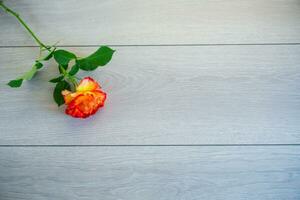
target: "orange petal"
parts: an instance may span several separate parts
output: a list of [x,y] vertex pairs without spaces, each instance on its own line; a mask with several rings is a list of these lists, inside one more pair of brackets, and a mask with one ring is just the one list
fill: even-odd
[[64,98],[65,104],[67,105],[76,97],[81,94],[81,92],[77,92],[73,93],[67,90],[64,90],[63,89],[62,94]]
[[78,86],[77,85],[76,91],[80,92],[91,91],[95,90],[99,90],[100,88],[99,84],[90,77],[84,77],[86,78],[82,79]]
[[77,96],[69,103],[67,108],[66,110],[66,114],[79,118],[85,118],[90,116],[97,112],[99,108],[103,106],[106,98],[106,94],[104,92],[100,91],[96,91],[92,92],[88,92],[82,93]]

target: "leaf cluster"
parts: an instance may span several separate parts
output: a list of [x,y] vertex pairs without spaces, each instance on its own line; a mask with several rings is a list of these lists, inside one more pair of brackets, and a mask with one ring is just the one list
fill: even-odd
[[[64,100],[61,92],[64,90],[69,90],[73,89],[77,86],[76,75],[80,70],[87,71],[92,71],[98,68],[106,65],[111,59],[115,51],[107,46],[102,46],[95,52],[88,56],[84,58],[79,58],[73,53],[69,51],[62,49],[57,49],[53,46],[46,49],[50,52],[44,57],[36,60],[31,69],[19,77],[14,80],[12,80],[7,84],[11,87],[17,88],[21,86],[24,80],[31,80],[44,65],[43,62],[50,60],[53,57],[58,65],[59,72],[59,76],[52,79],[49,82],[56,84],[53,95],[53,97],[58,106],[64,104]],[[75,64],[71,67],[69,67],[70,62],[74,60]]]

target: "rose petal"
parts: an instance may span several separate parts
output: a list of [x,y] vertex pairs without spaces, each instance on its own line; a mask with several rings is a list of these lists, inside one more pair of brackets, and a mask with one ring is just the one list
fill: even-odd
[[99,108],[103,106],[106,98],[106,94],[104,92],[100,91],[95,91],[91,92],[88,92],[82,93],[77,96],[69,103],[65,113],[74,117],[83,118],[85,118],[97,112]]
[[77,85],[76,91],[80,92],[91,91],[96,90],[100,90],[101,86],[100,88],[99,84],[90,77],[85,77],[87,78],[82,79],[78,86]]

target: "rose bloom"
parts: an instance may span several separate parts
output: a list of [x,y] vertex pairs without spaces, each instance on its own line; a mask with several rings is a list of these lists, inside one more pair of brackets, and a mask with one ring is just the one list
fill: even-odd
[[104,93],[98,83],[91,78],[89,77],[84,77],[76,88],[76,92],[72,92],[67,90],[62,91],[62,94],[64,98],[66,106],[67,106],[65,113],[72,116],[72,117],[79,118],[86,118],[92,115],[97,112],[100,107],[104,106],[104,103],[106,99],[106,93]]

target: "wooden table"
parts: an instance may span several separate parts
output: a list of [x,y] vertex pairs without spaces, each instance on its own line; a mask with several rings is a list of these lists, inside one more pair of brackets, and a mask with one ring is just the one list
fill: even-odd
[[81,77],[89,75],[97,79],[108,94],[106,106],[93,117],[86,120],[73,119],[65,115],[62,108],[57,108],[52,99],[53,85],[47,82],[57,71],[55,63],[51,62],[30,82],[26,82],[21,89],[11,89],[5,85],[7,81],[30,69],[32,62],[38,51],[36,44],[14,18],[0,10],[0,68],[0,200],[24,199],[29,200],[60,200],[64,199],[77,200],[159,200],[192,199],[217,200],[293,200],[300,199],[300,2],[296,0],[225,0],[221,1],[179,0],[133,0],[129,1],[115,0],[91,0],[87,1],[73,0],[30,0],[24,1],[10,0],[4,2],[19,12],[41,38],[50,45],[58,41],[60,46],[84,56],[94,51],[99,45],[106,44],[117,50],[113,60],[107,67],[92,73],[80,73]]

